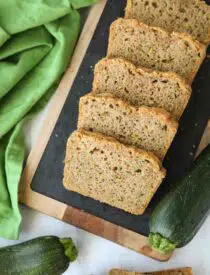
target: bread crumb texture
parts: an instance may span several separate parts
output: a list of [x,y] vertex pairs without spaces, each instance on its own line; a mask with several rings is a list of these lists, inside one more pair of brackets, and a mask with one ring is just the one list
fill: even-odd
[[164,71],[171,71],[176,73],[183,77],[188,83],[192,82],[206,54],[206,47],[187,34],[183,34],[174,32],[171,34],[159,28],[149,26],[135,19],[124,19],[120,18],[113,22],[110,28],[110,33],[108,51],[108,57],[122,57],[130,61],[136,65],[141,66],[155,70]]
[[142,214],[165,176],[165,169],[163,169],[159,160],[153,154],[136,148],[131,146],[126,146],[120,143],[113,138],[107,137],[103,135],[82,130],[78,130],[73,133],[69,139],[67,145],[64,173],[64,186],[69,190],[76,192],[112,206],[119,208],[136,215]]
[[169,113],[161,109],[145,106],[137,107],[133,107],[123,100],[116,98],[109,94],[103,94],[99,96],[96,96],[89,94],[80,99],[80,107],[78,123],[78,127],[90,131],[103,133],[105,135],[114,137],[121,142],[130,145],[132,145],[153,153],[162,160],[170,146],[173,139],[177,131],[178,125],[171,117]]
[[175,32],[187,33],[202,43],[206,44],[210,44],[210,6],[206,4],[204,0],[128,0],[125,15],[126,18],[130,18],[137,19],[147,24],[165,29],[170,32],[177,31]]
[[104,58],[95,67],[94,74],[93,91],[95,94],[106,93],[110,93],[117,97],[125,100],[136,106],[146,105],[146,106],[162,108],[169,112],[177,121],[180,118],[188,102],[191,95],[191,88],[183,79],[173,72],[158,72],[142,68],[137,68],[136,66],[122,58],[114,58],[110,59]]

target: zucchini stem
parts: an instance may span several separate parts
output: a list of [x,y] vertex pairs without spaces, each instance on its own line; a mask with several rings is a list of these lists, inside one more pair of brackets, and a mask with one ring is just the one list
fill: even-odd
[[171,253],[176,247],[176,244],[175,244],[166,238],[157,233],[150,233],[149,236],[149,245],[155,250],[163,254]]
[[63,238],[59,239],[59,240],[62,245],[63,245],[64,249],[64,253],[67,258],[68,256],[69,261],[71,262],[75,261],[78,255],[78,253],[77,249],[74,244],[71,238]]

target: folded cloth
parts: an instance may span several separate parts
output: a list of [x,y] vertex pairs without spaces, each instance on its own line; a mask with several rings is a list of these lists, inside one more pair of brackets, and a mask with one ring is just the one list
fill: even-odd
[[23,125],[25,120],[35,112],[37,112],[52,92],[65,70],[68,64],[77,40],[80,29],[80,16],[77,9],[93,4],[95,0],[0,0],[0,236],[9,239],[17,239],[19,235],[19,229],[21,221],[21,216],[18,205],[18,184],[21,176],[25,153],[24,146]]

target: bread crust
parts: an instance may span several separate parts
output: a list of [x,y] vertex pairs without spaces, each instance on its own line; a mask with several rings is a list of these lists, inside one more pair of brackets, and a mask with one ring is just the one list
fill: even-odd
[[192,270],[192,268],[188,267],[184,268],[180,268],[167,270],[152,272],[148,272],[144,273],[138,272],[127,271],[118,269],[112,269],[109,273],[109,275],[193,275]]

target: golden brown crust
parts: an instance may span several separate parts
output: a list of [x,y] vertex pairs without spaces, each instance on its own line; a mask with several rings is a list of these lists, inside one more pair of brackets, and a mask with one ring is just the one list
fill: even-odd
[[116,269],[112,269],[109,273],[109,275],[144,275],[144,273],[134,272]]
[[131,18],[130,11],[132,10],[133,4],[133,0],[127,0],[127,4],[124,11],[125,11],[125,16],[123,17],[127,19]]
[[192,270],[192,268],[188,267],[184,268],[182,268],[166,270],[154,272],[148,272],[144,273],[138,272],[127,271],[118,269],[112,269],[109,273],[109,275],[193,275]]

